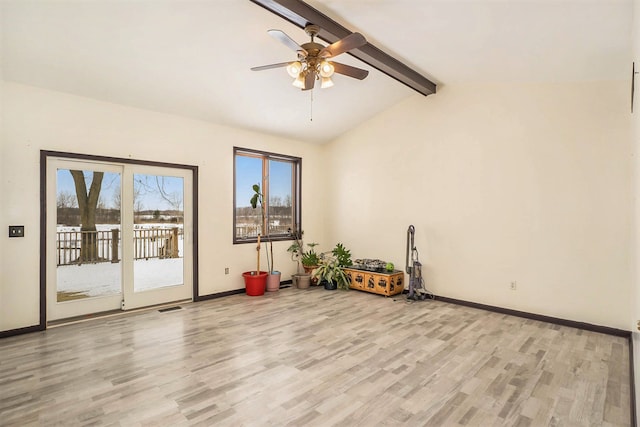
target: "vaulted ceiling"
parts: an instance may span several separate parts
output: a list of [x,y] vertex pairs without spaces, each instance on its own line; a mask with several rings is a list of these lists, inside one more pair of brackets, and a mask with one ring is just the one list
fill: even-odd
[[[334,76],[334,88],[303,92],[294,88],[285,69],[251,72],[250,67],[295,59],[293,52],[267,35],[267,29],[281,29],[299,43],[308,42],[306,33],[248,0],[49,1],[41,0],[5,0],[0,2],[2,23],[2,79],[120,104],[184,116],[309,142],[325,143],[408,97],[418,96],[428,103],[436,94],[425,97],[345,53],[338,61],[371,71],[363,82],[343,76]],[[306,2],[353,31],[361,32],[371,43],[415,69],[442,87],[458,84],[629,80],[631,72],[631,0],[344,0],[326,1],[310,0]]]

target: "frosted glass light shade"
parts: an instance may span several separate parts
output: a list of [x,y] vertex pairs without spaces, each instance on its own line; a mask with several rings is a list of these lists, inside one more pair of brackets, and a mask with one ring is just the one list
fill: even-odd
[[305,87],[304,79],[302,75],[302,73],[300,73],[296,78],[293,83],[293,87],[294,86],[301,89]]
[[290,76],[294,78],[297,78],[302,70],[302,64],[298,61],[296,61],[291,63],[285,68]]
[[334,67],[331,63],[327,61],[323,61],[320,65],[319,70],[320,77],[327,78],[331,77],[334,73]]
[[330,77],[322,77],[321,80],[321,87],[322,89],[327,88],[334,86],[334,84]]

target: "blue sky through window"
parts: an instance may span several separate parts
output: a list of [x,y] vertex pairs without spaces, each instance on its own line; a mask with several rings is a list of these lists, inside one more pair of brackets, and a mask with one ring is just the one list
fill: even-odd
[[[176,209],[161,196],[157,186],[161,185],[165,193],[171,195],[183,195],[183,178],[179,177],[161,176],[157,182],[154,175],[140,175],[136,174],[134,177],[139,183],[144,183],[143,187],[146,191],[140,191],[138,197],[139,207],[143,210],[151,209],[166,210]],[[107,208],[112,208],[116,206],[116,198],[120,191],[120,173],[105,172],[103,178],[100,198],[103,205]],[[64,192],[71,194],[75,196],[76,193],[74,181],[69,170],[65,169],[57,169],[57,194]],[[87,190],[89,190],[92,181],[93,171],[84,171]]]
[[[262,159],[253,157],[238,155],[236,158],[236,207],[245,207],[250,206],[250,200],[253,195],[252,185],[260,184],[262,188]],[[291,197],[292,179],[293,168],[290,162],[270,160],[269,165],[270,172],[269,181],[271,198],[278,197],[284,202],[287,197]]]

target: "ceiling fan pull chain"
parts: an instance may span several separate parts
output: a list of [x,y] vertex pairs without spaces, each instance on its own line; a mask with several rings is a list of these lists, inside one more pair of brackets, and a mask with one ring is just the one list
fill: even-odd
[[313,90],[310,90],[310,120],[312,123],[313,119]]

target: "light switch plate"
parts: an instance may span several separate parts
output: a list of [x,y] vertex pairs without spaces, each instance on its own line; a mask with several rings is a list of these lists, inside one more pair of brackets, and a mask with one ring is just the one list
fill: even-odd
[[9,226],[9,237],[24,237],[24,226]]

